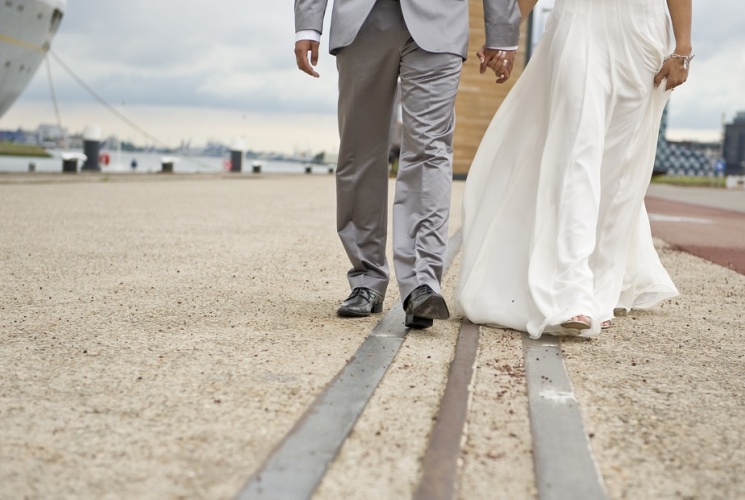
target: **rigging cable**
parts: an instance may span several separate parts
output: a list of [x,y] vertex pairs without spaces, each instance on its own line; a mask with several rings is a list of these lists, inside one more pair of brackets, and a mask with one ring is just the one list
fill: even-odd
[[50,92],[52,100],[58,127],[62,135],[61,144],[63,148],[67,147],[65,134],[62,131],[62,122],[56,97],[56,93],[54,88],[51,65],[49,59],[49,57],[45,57]]
[[[159,139],[131,120],[100,96],[88,85],[50,48],[48,52],[63,69],[93,98],[119,119],[131,128],[135,130],[147,138],[152,142],[166,148],[170,147]],[[207,163],[190,156],[187,154],[183,154],[187,157],[194,163],[213,171],[216,170]]]

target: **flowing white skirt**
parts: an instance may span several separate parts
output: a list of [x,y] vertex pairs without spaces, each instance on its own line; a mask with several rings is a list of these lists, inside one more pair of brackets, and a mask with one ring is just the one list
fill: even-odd
[[661,115],[670,93],[652,83],[669,51],[669,22],[663,0],[557,0],[542,38],[528,66],[496,114],[483,139],[470,170],[465,190],[463,261],[456,294],[459,307],[473,323],[525,331],[536,339],[544,333],[568,334],[559,324],[580,313],[593,318],[593,328],[584,335],[599,334],[601,322],[613,318],[615,308],[647,307],[679,294],[654,249],[643,198],[652,172]]

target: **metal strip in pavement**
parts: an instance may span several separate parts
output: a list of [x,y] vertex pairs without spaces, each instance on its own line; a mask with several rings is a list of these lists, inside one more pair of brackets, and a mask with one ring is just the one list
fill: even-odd
[[540,500],[563,500],[572,498],[591,499],[606,499],[607,495],[600,472],[593,455],[590,442],[584,427],[577,400],[568,376],[558,338],[546,335],[537,341],[523,335],[523,345],[525,358],[529,408],[537,486]]
[[428,448],[424,458],[423,474],[413,500],[449,500],[455,498],[455,486],[457,481],[458,463],[466,423],[471,392],[471,386],[479,347],[480,327],[464,319],[459,335],[453,360],[450,365],[447,384],[441,402],[436,423],[432,431]]
[[[247,482],[236,497],[241,500],[280,499],[284,500],[307,499],[311,497],[382,379],[404,341],[408,331],[403,325],[405,314],[399,300],[373,330],[347,364],[326,387],[255,474]],[[449,241],[444,272],[449,270],[461,246],[462,235],[460,229]]]

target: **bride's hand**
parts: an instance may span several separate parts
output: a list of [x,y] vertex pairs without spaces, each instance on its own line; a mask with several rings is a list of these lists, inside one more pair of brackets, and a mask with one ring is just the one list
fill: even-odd
[[477,53],[480,63],[480,73],[484,74],[487,68],[491,68],[498,77],[496,83],[500,84],[506,82],[509,78],[513,67],[516,50],[505,50],[491,49],[483,45]]
[[666,79],[666,85],[665,90],[671,90],[685,82],[688,78],[690,63],[692,56],[682,56],[677,54],[673,54],[665,60],[661,69],[654,78],[654,84],[657,88],[662,81]]

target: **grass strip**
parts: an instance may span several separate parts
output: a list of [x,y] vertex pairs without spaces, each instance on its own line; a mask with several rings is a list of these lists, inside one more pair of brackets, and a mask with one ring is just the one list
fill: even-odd
[[659,184],[664,184],[680,186],[699,187],[710,187],[725,188],[725,177],[692,176],[660,175],[652,177],[652,183]]
[[0,142],[0,156],[9,156],[32,157],[41,157],[48,158],[52,156],[43,148],[35,145],[20,144],[8,142]]

